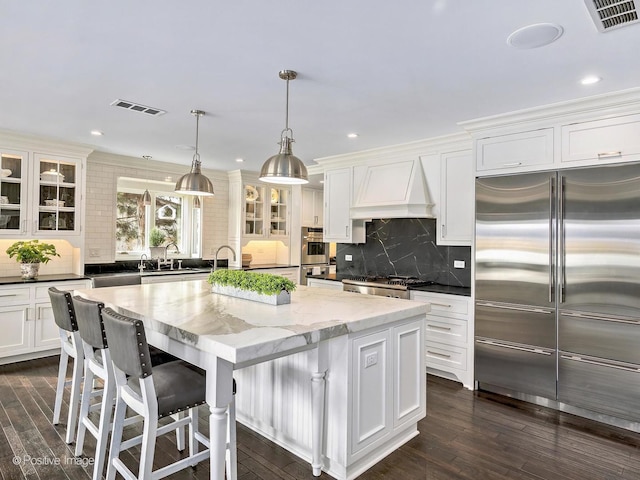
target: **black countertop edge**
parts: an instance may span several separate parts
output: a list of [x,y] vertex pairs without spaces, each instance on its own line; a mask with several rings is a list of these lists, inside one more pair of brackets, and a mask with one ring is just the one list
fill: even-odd
[[[435,293],[439,293],[471,297],[471,287],[452,286],[448,285],[433,284],[431,285],[427,285],[408,288],[411,290]],[[306,278],[313,279],[329,280],[334,281],[341,282],[343,279],[351,275],[342,275],[338,273],[328,273],[330,274],[311,275]]]
[[[138,269],[132,270],[122,270],[113,272],[87,273],[85,277],[89,278],[111,276],[142,275],[143,277],[150,276],[187,274],[198,274],[211,272],[211,268],[200,268],[189,267],[181,269],[174,268],[173,270],[167,269],[158,270],[154,269],[145,269],[141,275]],[[246,267],[228,267],[224,265],[217,268],[221,269],[242,270],[249,271],[265,269],[292,268],[298,268],[298,265],[268,264],[255,264],[257,265]]]
[[25,284],[36,284],[48,282],[76,281],[83,280],[89,280],[90,278],[84,275],[66,274],[51,274],[47,275],[40,275],[35,279],[27,280],[23,279],[19,276],[4,277],[0,277],[0,285]]

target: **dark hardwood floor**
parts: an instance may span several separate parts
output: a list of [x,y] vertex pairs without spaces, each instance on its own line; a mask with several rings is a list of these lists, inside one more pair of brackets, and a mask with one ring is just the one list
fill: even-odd
[[[456,383],[428,376],[428,415],[420,424],[420,435],[362,475],[359,479],[498,480],[504,479],[541,480],[640,479],[640,435],[541,407],[486,393],[469,392]],[[0,367],[0,476],[4,479],[90,479],[90,457],[75,459],[71,448],[64,443],[64,423],[54,427],[50,422],[55,391],[58,356]],[[243,480],[312,479],[309,465],[239,424],[238,429],[239,478]],[[159,440],[156,452],[156,462],[160,467],[179,455],[175,449],[175,436],[167,435]],[[208,464],[204,462],[194,469],[189,469],[169,477],[176,479],[209,479]],[[85,452],[92,452],[96,445],[92,436],[87,435]],[[203,431],[207,431],[207,417],[203,412],[200,423]],[[66,403],[60,419],[66,419]],[[132,426],[128,434],[134,433],[138,427]],[[136,465],[132,456],[126,462]],[[25,455],[34,460],[24,463]],[[323,473],[322,479],[332,478]]]

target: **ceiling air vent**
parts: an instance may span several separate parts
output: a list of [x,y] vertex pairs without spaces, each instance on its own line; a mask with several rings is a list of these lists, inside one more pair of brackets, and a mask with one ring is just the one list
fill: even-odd
[[111,105],[117,107],[139,112],[147,114],[152,116],[156,116],[161,115],[167,113],[164,110],[152,107],[145,106],[137,103],[119,99],[117,99],[110,104]]
[[587,8],[597,28],[600,32],[604,32],[636,23],[638,23],[638,12],[634,0],[584,0]]

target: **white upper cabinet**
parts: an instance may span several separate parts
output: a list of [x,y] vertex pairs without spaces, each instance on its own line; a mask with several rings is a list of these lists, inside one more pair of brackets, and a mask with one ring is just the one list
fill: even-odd
[[303,187],[301,191],[302,201],[302,209],[301,226],[308,227],[322,227],[324,223],[324,216],[323,212],[324,208],[324,191],[317,189],[305,188]]
[[476,143],[476,168],[477,172],[489,171],[496,173],[495,171],[519,171],[537,168],[551,167],[554,162],[554,152],[553,145],[554,137],[552,127],[537,130],[478,139]]
[[471,150],[448,152],[442,154],[440,160],[440,205],[437,232],[437,243],[441,245],[471,245],[472,241],[474,224],[474,180]]
[[328,242],[349,243],[365,243],[365,232],[364,221],[351,220],[350,211],[352,201],[353,167],[344,167],[346,168],[329,169],[324,172],[324,240]]
[[31,147],[23,141],[17,141],[20,150],[0,147],[1,168],[0,179],[0,237],[15,238],[63,238],[69,240],[75,245],[80,245],[83,219],[83,203],[86,157],[90,151],[83,148],[69,147],[62,145],[58,148],[42,148],[36,144]]
[[571,162],[584,161],[605,163],[636,160],[640,159],[640,114],[637,114],[592,121],[577,123],[562,126],[562,162]]

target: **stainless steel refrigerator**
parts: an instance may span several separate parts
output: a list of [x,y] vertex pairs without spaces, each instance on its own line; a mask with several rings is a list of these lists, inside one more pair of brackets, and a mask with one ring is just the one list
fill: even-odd
[[633,422],[640,422],[640,163],[477,179],[476,186],[475,377],[481,389],[512,392],[523,398],[561,408],[568,406]]

